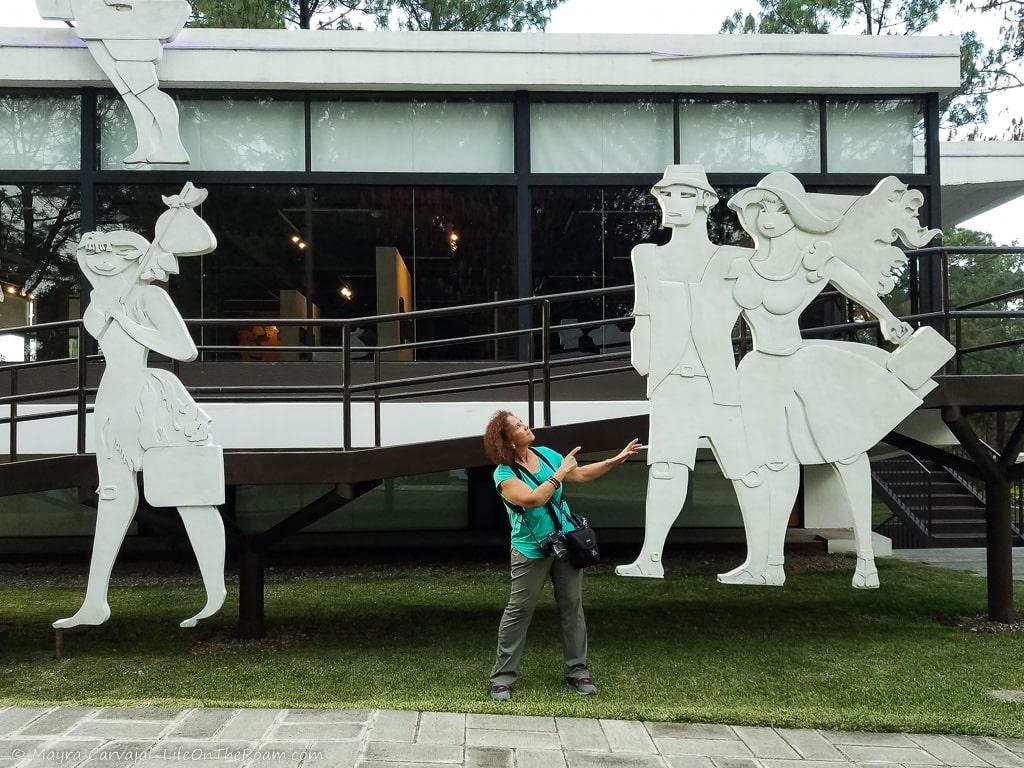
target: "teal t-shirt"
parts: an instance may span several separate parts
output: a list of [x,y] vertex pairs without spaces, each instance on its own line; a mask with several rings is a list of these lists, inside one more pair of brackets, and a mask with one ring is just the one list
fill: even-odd
[[[555,526],[545,506],[525,509],[525,515],[513,509],[506,500],[505,504],[511,526],[511,546],[524,556],[531,559],[540,559],[546,556],[538,544],[551,532],[555,530]],[[535,450],[543,455],[552,466],[539,459],[540,467],[537,472],[532,473],[539,483],[543,483],[552,476],[563,460],[563,456],[549,448],[537,446]],[[551,499],[562,523],[562,532],[574,530],[574,526],[568,516],[569,512],[568,503],[562,498],[562,488],[558,487]],[[519,479],[509,465],[498,465],[493,474],[495,485],[500,495],[502,482],[509,479]],[[530,487],[536,487],[525,472],[519,468],[523,475],[522,480]]]

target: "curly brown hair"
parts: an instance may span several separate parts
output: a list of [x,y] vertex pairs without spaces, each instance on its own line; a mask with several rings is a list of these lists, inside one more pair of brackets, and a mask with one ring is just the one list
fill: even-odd
[[516,454],[507,431],[509,424],[509,417],[515,418],[515,414],[507,410],[499,410],[493,414],[486,427],[483,438],[485,452],[490,461],[496,465],[510,465],[514,463]]

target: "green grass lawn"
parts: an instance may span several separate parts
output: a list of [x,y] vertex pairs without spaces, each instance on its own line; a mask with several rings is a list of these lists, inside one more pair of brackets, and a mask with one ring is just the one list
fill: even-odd
[[982,578],[901,562],[879,561],[882,589],[864,592],[851,589],[852,559],[822,556],[791,558],[790,579],[783,589],[727,587],[714,582],[714,571],[727,564],[709,554],[670,563],[672,575],[663,582],[617,578],[605,567],[589,574],[585,588],[592,670],[601,690],[597,697],[578,697],[562,683],[558,634],[550,593],[535,615],[521,677],[511,704],[490,703],[484,686],[494,650],[496,626],[508,592],[505,566],[386,566],[273,571],[267,581],[268,641],[246,645],[232,642],[237,590],[233,584],[227,606],[217,617],[192,631],[176,626],[202,602],[198,579],[175,578],[129,586],[123,576],[111,592],[112,619],[103,627],[65,637],[65,658],[54,660],[52,619],[72,613],[82,598],[84,565],[64,568],[76,578],[57,577],[42,585],[0,575],[0,620],[10,623],[6,639],[0,639],[0,704],[152,705],[344,708],[365,707],[597,717],[855,729],[1024,736],[1024,707],[989,698],[990,689],[1024,689],[1021,634],[986,634],[941,626],[936,615],[983,613],[986,589]]

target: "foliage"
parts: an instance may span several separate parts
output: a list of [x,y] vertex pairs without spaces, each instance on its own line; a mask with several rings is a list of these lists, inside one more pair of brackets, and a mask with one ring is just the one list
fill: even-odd
[[[968,254],[949,257],[949,290],[951,307],[955,307],[1024,288],[1024,254]],[[1024,322],[1016,319],[963,319],[959,325],[959,348],[967,348],[1018,340],[1024,341]],[[1011,345],[1004,347],[968,353],[961,356],[961,371],[967,374],[999,374],[1024,373],[1024,344]],[[947,246],[995,246],[991,235],[976,230],[953,228],[944,233],[943,244]],[[987,303],[973,308],[979,310],[1004,310],[1019,311],[1024,309],[1024,295]],[[956,339],[957,326],[955,322],[950,333]]]
[[[940,10],[947,0],[795,0],[758,0],[759,9],[756,15],[737,10],[722,23],[721,31],[726,33],[797,34],[824,34],[841,29],[859,29],[863,34],[874,35],[892,34],[911,35],[920,33],[936,21]],[[987,121],[987,96],[994,88],[994,73],[998,66],[998,55],[992,51],[987,51],[975,32],[969,31],[961,35],[961,85],[959,90],[945,97],[940,105],[944,126],[951,130],[974,124],[974,131],[970,138],[977,138],[978,124]]]
[[360,28],[364,22],[373,24],[379,29],[396,29],[426,31],[521,31],[525,29],[544,29],[552,11],[566,0],[193,0],[193,26],[256,28],[278,28],[291,27],[327,29],[345,29]]

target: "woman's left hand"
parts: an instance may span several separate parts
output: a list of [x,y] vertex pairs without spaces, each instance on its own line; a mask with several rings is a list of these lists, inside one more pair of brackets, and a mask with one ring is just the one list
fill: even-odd
[[642,449],[639,439],[632,439],[621,452],[614,457],[608,460],[611,465],[618,465],[624,462],[630,457],[639,453]]

